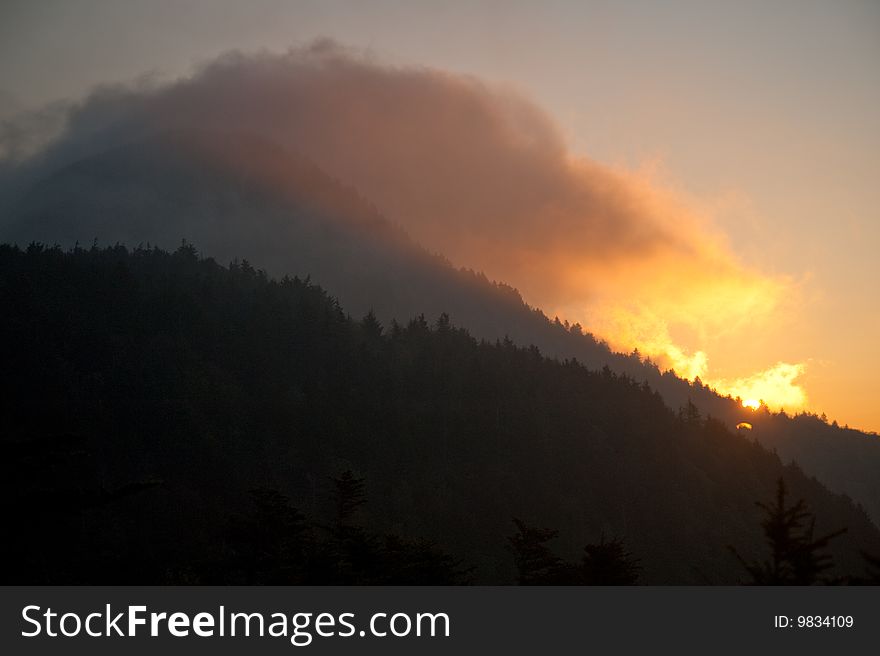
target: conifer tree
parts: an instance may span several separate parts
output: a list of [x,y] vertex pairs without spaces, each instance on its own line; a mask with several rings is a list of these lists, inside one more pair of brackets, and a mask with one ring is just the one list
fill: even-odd
[[338,477],[333,480],[335,491],[334,497],[337,514],[337,523],[341,525],[347,524],[356,510],[366,503],[364,479],[355,477],[351,470],[346,470]]
[[378,339],[383,334],[383,328],[372,309],[364,316],[360,324],[360,325],[364,335],[370,339]]
[[587,545],[584,550],[585,554],[582,561],[583,578],[586,585],[636,585],[641,568],[638,561],[626,548],[622,539],[616,538],[607,541],[603,535],[598,544]]
[[514,558],[517,571],[517,582],[521,585],[535,585],[552,583],[558,576],[562,563],[561,559],[554,555],[548,547],[546,543],[558,536],[558,532],[550,529],[531,527],[515,517],[513,521],[517,528],[517,533],[508,538],[510,547],[514,554]]
[[814,537],[815,517],[808,509],[803,498],[789,507],[786,500],[787,492],[784,480],[780,477],[777,482],[777,490],[774,503],[770,505],[760,502],[755,503],[764,511],[765,517],[762,524],[766,542],[770,549],[770,557],[762,562],[746,562],[734,548],[730,549],[752,577],[752,583],[759,585],[810,585],[827,581],[822,575],[833,567],[833,560],[827,551],[830,541],[844,533],[847,529],[842,529],[818,538]]

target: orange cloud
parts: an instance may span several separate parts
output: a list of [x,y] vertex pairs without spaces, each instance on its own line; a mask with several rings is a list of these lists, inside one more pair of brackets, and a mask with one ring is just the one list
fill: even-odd
[[714,383],[720,388],[735,397],[739,397],[745,401],[750,400],[760,401],[790,410],[796,410],[804,408],[807,403],[807,397],[803,388],[795,382],[806,371],[803,363],[793,364],[780,362],[770,368],[747,377],[729,381],[723,380]]
[[[68,113],[66,132],[35,160],[35,167],[159,130],[194,127],[254,133],[270,138],[306,156],[359,191],[428,248],[442,253],[456,264],[478,269],[519,288],[528,302],[580,322],[621,350],[635,349],[686,376],[712,380],[709,355],[713,339],[774,322],[791,282],[744,266],[696,206],[646,173],[618,170],[569,152],[558,126],[539,106],[518,92],[467,76],[432,69],[387,67],[324,40],[283,54],[226,54],[188,78],[157,86],[100,89]],[[753,390],[768,402],[797,407],[806,399],[791,371],[777,367],[741,380],[715,382],[721,392]]]

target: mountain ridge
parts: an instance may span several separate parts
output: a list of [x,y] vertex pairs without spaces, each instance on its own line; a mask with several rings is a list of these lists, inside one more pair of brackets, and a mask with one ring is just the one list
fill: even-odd
[[874,436],[828,424],[813,415],[788,416],[744,409],[736,400],[719,396],[701,384],[684,381],[637,356],[616,353],[579,326],[571,326],[527,305],[513,287],[491,281],[479,272],[453,267],[446,259],[422,248],[352,189],[287,150],[259,138],[206,131],[177,131],[146,138],[77,160],[39,180],[13,208],[0,236],[23,244],[35,240],[70,245],[98,238],[103,243],[154,243],[170,248],[185,238],[224,262],[239,256],[262,263],[274,275],[294,274],[311,277],[329,290],[356,317],[372,310],[386,324],[421,314],[434,317],[447,312],[455,324],[466,326],[478,339],[509,339],[524,346],[535,343],[547,356],[576,359],[594,370],[607,366],[658,389],[670,408],[682,408],[690,401],[731,428],[743,420],[752,424],[751,436],[787,460],[793,459],[835,490],[848,494],[865,506],[877,522],[880,517],[880,483],[875,474],[880,464],[880,441]]
[[324,498],[330,479],[352,469],[365,480],[368,501],[363,530],[398,533],[408,540],[429,540],[474,569],[474,582],[511,583],[514,559],[505,546],[515,518],[560,530],[554,548],[566,559],[576,558],[584,545],[620,535],[641,564],[644,583],[736,583],[745,576],[728,545],[748,559],[761,558],[765,548],[756,501],[771,498],[777,478],[784,478],[794,498],[805,498],[817,516],[817,534],[848,528],[832,545],[838,576],[861,574],[862,552],[880,551],[880,533],[863,510],[757,444],[690,408],[684,415],[670,411],[656,392],[628,377],[542,356],[536,348],[516,347],[511,341],[479,342],[442,315],[429,324],[423,316],[383,329],[371,315],[356,322],[320,287],[299,279],[274,280],[243,261],[224,268],[185,245],[171,255],[158,249],[82,248],[66,251],[34,245],[25,250],[0,245],[0,300],[7,311],[0,330],[2,432],[5,515],[21,536],[3,574],[5,580],[81,583],[210,582],[236,561],[241,542],[228,534],[230,518],[246,512],[248,489],[272,489],[313,518],[328,517]]

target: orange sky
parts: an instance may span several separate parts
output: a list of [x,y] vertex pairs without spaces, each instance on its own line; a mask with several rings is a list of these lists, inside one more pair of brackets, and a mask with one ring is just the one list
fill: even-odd
[[[187,11],[93,0],[92,12],[50,1],[4,5],[0,13],[0,119],[56,99],[82,96],[94,83],[129,79],[151,70],[164,80],[191,73],[194,63],[231,48],[283,50],[324,35],[369,52],[375,61],[400,67],[427,66],[432,97],[454,113],[470,102],[493,121],[462,125],[411,102],[408,114],[433,119],[436,129],[406,157],[425,159],[425,148],[435,148],[434,173],[441,175],[462,158],[451,137],[461,134],[504,158],[470,162],[491,194],[477,193],[453,176],[451,189],[440,185],[395,199],[376,176],[328,148],[327,163],[345,169],[380,205],[429,245],[445,252],[458,264],[480,268],[521,288],[528,301],[593,327],[621,348],[637,347],[728,392],[774,398],[789,411],[800,405],[856,427],[880,430],[876,380],[880,359],[880,257],[880,134],[876,109],[880,104],[880,6],[876,3],[748,2],[516,3],[276,2],[272,1],[187,3]],[[425,199],[457,213],[455,221],[433,219]],[[406,171],[389,160],[385,171]],[[504,240],[494,240],[504,219]]]

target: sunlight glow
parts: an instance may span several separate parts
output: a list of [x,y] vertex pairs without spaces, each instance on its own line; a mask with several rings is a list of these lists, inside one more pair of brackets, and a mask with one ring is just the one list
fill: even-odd
[[798,383],[806,368],[805,363],[792,363],[778,362],[777,364],[763,371],[742,379],[714,381],[716,389],[732,396],[743,399],[742,405],[755,411],[763,405],[774,411],[784,410],[796,412],[807,407],[808,400],[804,388]]

